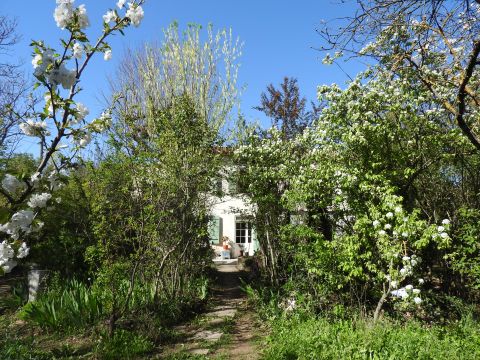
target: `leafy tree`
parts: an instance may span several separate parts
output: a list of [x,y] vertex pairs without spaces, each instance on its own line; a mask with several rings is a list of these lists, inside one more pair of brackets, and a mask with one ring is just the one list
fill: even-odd
[[278,90],[271,83],[267,88],[267,93],[261,93],[261,105],[254,108],[263,112],[273,120],[273,125],[280,129],[284,138],[289,139],[293,138],[295,134],[301,133],[307,127],[311,124],[313,120],[317,118],[320,109],[312,103],[312,110],[307,112],[306,109],[306,99],[300,95],[297,79],[293,78],[285,77]]
[[453,2],[444,0],[437,1],[387,0],[357,0],[358,9],[353,17],[348,18],[340,29],[334,30],[326,26],[319,31],[325,41],[324,49],[336,49],[339,57],[342,53],[373,57],[382,67],[382,70],[403,78],[416,78],[428,92],[431,99],[437,101],[446,111],[449,123],[456,125],[475,148],[480,149],[478,118],[478,61],[480,53],[479,23],[480,16],[478,9],[480,5],[470,0],[465,0]]

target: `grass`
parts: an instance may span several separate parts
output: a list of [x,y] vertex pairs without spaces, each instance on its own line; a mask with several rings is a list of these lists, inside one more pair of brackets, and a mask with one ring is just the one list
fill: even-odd
[[287,319],[279,319],[272,324],[272,332],[267,341],[267,345],[262,358],[267,360],[320,359],[454,359],[471,360],[480,358],[480,335],[478,323],[467,317],[461,321],[447,326],[423,326],[415,321],[404,324],[387,321],[381,322],[375,325],[368,321],[360,320],[343,320],[334,322],[330,320],[313,318],[301,320],[295,318]]

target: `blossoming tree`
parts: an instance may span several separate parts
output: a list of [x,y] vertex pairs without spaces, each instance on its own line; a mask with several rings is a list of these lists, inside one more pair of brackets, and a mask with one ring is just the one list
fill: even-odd
[[[84,30],[91,24],[85,5],[75,6],[73,0],[57,0],[53,16],[58,27],[66,31],[68,35],[62,41],[62,47],[59,52],[42,41],[34,41],[32,44],[34,55],[32,63],[36,80],[35,87],[44,89],[44,109],[32,112],[19,126],[24,135],[40,139],[41,147],[41,158],[34,173],[20,177],[7,173],[1,183],[0,193],[8,205],[5,209],[2,209],[0,231],[4,240],[0,243],[0,268],[2,273],[8,273],[17,265],[17,261],[26,257],[29,252],[28,239],[41,229],[43,224],[39,219],[39,214],[52,200],[55,191],[61,184],[61,177],[67,174],[73,159],[79,151],[90,143],[93,134],[101,132],[109,126],[110,116],[108,110],[92,121],[86,121],[90,111],[85,105],[74,100],[81,90],[80,84],[82,76],[92,57],[102,52],[105,60],[111,59],[112,53],[106,38],[116,33],[122,33],[129,25],[139,26],[144,16],[143,6],[144,0],[135,0],[125,5],[125,0],[119,0],[116,4],[117,9],[110,9],[103,17],[103,30],[95,42],[90,42]],[[63,140],[71,140],[70,145],[61,144]]]

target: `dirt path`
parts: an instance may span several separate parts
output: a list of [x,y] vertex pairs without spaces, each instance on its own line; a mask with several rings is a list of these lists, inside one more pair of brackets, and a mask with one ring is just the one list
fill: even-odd
[[240,277],[246,278],[246,273],[238,268],[236,264],[217,265],[217,278],[213,291],[213,295],[206,312],[200,315],[191,323],[179,326],[176,329],[180,341],[165,352],[165,359],[243,359],[254,360],[259,358],[259,352],[256,346],[255,341],[259,335],[258,328],[252,310],[248,308],[245,295],[240,288]]

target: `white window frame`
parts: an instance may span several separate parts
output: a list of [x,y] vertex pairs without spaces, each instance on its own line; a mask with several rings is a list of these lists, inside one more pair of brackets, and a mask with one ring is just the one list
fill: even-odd
[[[240,244],[249,244],[253,242],[253,230],[252,223],[248,220],[244,218],[240,217],[236,217],[235,220],[235,243]],[[239,225],[241,225],[241,228],[239,228]]]

